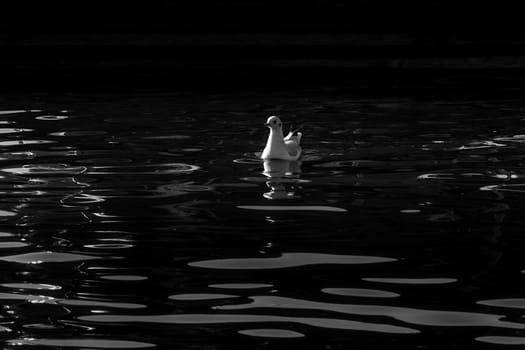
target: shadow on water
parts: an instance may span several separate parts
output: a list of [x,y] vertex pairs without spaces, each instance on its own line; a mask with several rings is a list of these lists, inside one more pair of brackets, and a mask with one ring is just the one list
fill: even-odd
[[[208,348],[215,349],[276,348],[382,348],[387,341],[393,348],[470,348],[480,346],[525,344],[523,234],[524,157],[522,152],[525,105],[520,101],[420,101],[404,99],[357,99],[346,95],[282,94],[259,95],[169,95],[13,96],[0,98],[0,292],[3,342],[10,348]],[[271,114],[279,114],[286,123],[303,124],[305,156],[298,162],[259,160],[267,129],[258,126]]]

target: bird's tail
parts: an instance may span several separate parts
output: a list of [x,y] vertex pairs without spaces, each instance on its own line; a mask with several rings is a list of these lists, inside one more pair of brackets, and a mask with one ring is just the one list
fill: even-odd
[[294,129],[293,125],[291,125],[289,133],[286,139],[294,140],[295,141],[299,144],[301,140],[302,136],[302,133],[299,131],[303,129],[304,124],[301,124],[299,127]]
[[297,142],[299,144],[300,144],[302,136],[302,133],[300,132],[296,132]]

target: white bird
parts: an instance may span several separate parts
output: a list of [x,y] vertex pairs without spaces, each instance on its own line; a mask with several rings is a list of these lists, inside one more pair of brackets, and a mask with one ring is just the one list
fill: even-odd
[[278,159],[290,161],[296,161],[301,157],[302,151],[300,144],[302,133],[298,132],[290,131],[288,135],[284,138],[283,134],[282,123],[279,117],[275,116],[269,116],[265,125],[269,127],[270,131],[266,145],[261,155],[261,159],[267,160],[268,159]]

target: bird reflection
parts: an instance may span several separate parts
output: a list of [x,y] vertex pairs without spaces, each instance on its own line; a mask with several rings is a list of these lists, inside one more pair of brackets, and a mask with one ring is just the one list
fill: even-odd
[[295,191],[296,180],[301,172],[301,161],[292,161],[276,159],[268,159],[264,161],[264,169],[263,173],[268,179],[266,186],[271,190],[263,194],[263,197],[270,199],[290,199],[297,198],[298,196]]

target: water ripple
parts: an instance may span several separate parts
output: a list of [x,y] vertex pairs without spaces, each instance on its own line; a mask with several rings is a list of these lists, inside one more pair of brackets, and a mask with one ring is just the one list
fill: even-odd
[[323,211],[332,212],[347,212],[347,210],[342,208],[327,206],[317,206],[295,205],[284,206],[266,205],[242,205],[237,207],[241,209],[253,210],[266,211],[318,211],[325,212]]
[[513,329],[525,329],[525,323],[519,323],[503,321],[504,315],[500,315],[480,313],[451,311],[431,310],[389,306],[327,303],[291,298],[272,296],[252,296],[250,304],[216,306],[215,309],[224,310],[242,310],[258,308],[296,309],[329,311],[346,314],[368,316],[387,316],[411,324],[426,326],[469,327],[479,326]]
[[275,338],[298,338],[306,336],[301,333],[294,331],[287,330],[281,329],[249,329],[247,330],[241,330],[237,332],[240,334],[256,337]]
[[23,289],[38,290],[60,290],[61,288],[60,286],[48,284],[34,283],[2,283],[4,284],[0,284],[0,286],[8,288],[16,289],[20,289],[25,290]]
[[227,289],[249,289],[268,288],[273,287],[273,285],[271,284],[259,283],[226,283],[224,284],[210,284],[209,286],[210,288]]
[[477,304],[489,306],[493,306],[506,308],[525,309],[525,299],[523,298],[509,298],[507,299],[498,299],[486,300],[478,301]]
[[123,309],[142,309],[147,307],[146,305],[135,303],[127,303],[112,301],[100,301],[81,299],[60,299],[56,301],[62,305],[75,306],[98,307],[116,308]]
[[29,112],[26,110],[0,110],[0,115],[4,115],[19,114]]
[[143,137],[144,139],[159,140],[184,140],[192,138],[190,137],[192,136],[184,135],[160,135],[156,136],[147,136]]
[[505,192],[524,193],[525,191],[525,184],[521,183],[522,184],[510,184],[492,185],[484,186],[480,187],[480,190],[485,191],[494,191]]
[[48,140],[10,140],[8,141],[0,141],[0,147],[21,146],[27,145],[44,144],[54,143],[56,141]]
[[457,282],[457,279],[451,278],[363,278],[364,281],[381,283],[402,284],[419,284],[426,285],[441,284],[445,284]]
[[53,262],[68,262],[85,261],[95,259],[100,259],[100,257],[87,255],[78,254],[70,253],[64,253],[48,251],[42,251],[40,252],[35,252],[15,255],[5,256],[0,257],[0,261],[28,264],[55,263]]
[[109,275],[102,275],[98,277],[101,279],[115,281],[127,281],[131,282],[136,281],[143,281],[148,279],[149,278],[145,276],[135,275],[111,275],[107,274]]
[[7,293],[0,293],[0,300],[6,301],[9,300],[14,300],[25,301],[34,304],[64,305],[71,306],[98,307],[125,309],[139,309],[146,308],[146,305],[135,303],[126,303],[114,301],[105,301],[82,299],[74,299],[58,298],[42,295],[38,295]]
[[9,211],[4,210],[0,210],[0,217],[9,217],[16,216],[17,214],[17,213]]
[[495,138],[496,141],[505,142],[512,142],[521,143],[525,142],[525,135],[519,134],[521,135],[516,135],[505,137],[501,137]]
[[179,163],[164,163],[162,164],[127,165],[113,166],[94,166],[89,169],[88,174],[105,174],[138,175],[152,175],[175,174],[185,174],[193,172],[201,168],[195,165]]
[[34,131],[34,129],[14,128],[0,128],[0,134],[6,134],[17,133],[21,133],[25,132]]
[[70,118],[69,116],[63,115],[41,115],[43,116],[38,116],[34,118],[38,120],[49,121],[55,121],[62,120]]
[[478,341],[491,344],[506,345],[525,345],[525,337],[500,336],[481,336],[474,339]]
[[30,164],[19,167],[13,167],[1,168],[2,171],[19,175],[70,175],[72,176],[81,174],[85,172],[88,168],[82,166],[78,167],[72,167],[65,164]]
[[325,318],[301,317],[294,317],[263,315],[225,314],[221,315],[217,314],[174,314],[172,315],[156,315],[146,316],[140,315],[136,316],[132,315],[97,315],[81,316],[77,318],[83,321],[103,323],[136,323],[187,324],[227,324],[250,323],[266,323],[270,322],[281,323],[294,323],[323,328],[347,330],[353,330],[397,334],[415,334],[420,332],[411,328],[382,324],[353,321],[341,319]]
[[49,133],[50,136],[68,137],[75,136],[93,136],[104,135],[108,133],[106,131],[96,130],[83,130],[81,131],[62,131]]
[[236,298],[238,297],[237,295],[221,294],[199,293],[193,293],[191,294],[178,294],[169,296],[169,299],[173,300],[186,301],[211,300],[222,299],[232,298]]
[[11,346],[28,346],[51,347],[60,347],[58,348],[66,347],[98,349],[137,349],[154,347],[157,345],[150,343],[111,339],[99,339],[90,337],[88,338],[75,338],[71,339],[65,338],[24,338],[7,340],[7,344]]
[[396,293],[386,291],[371,289],[347,288],[323,288],[321,291],[328,294],[344,296],[368,297],[373,298],[393,298],[401,296]]
[[345,255],[310,253],[283,253],[280,257],[258,258],[219,259],[200,261],[189,263],[190,266],[197,267],[215,269],[274,269],[323,264],[366,264],[392,262],[397,260],[395,259],[382,257],[368,256]]

